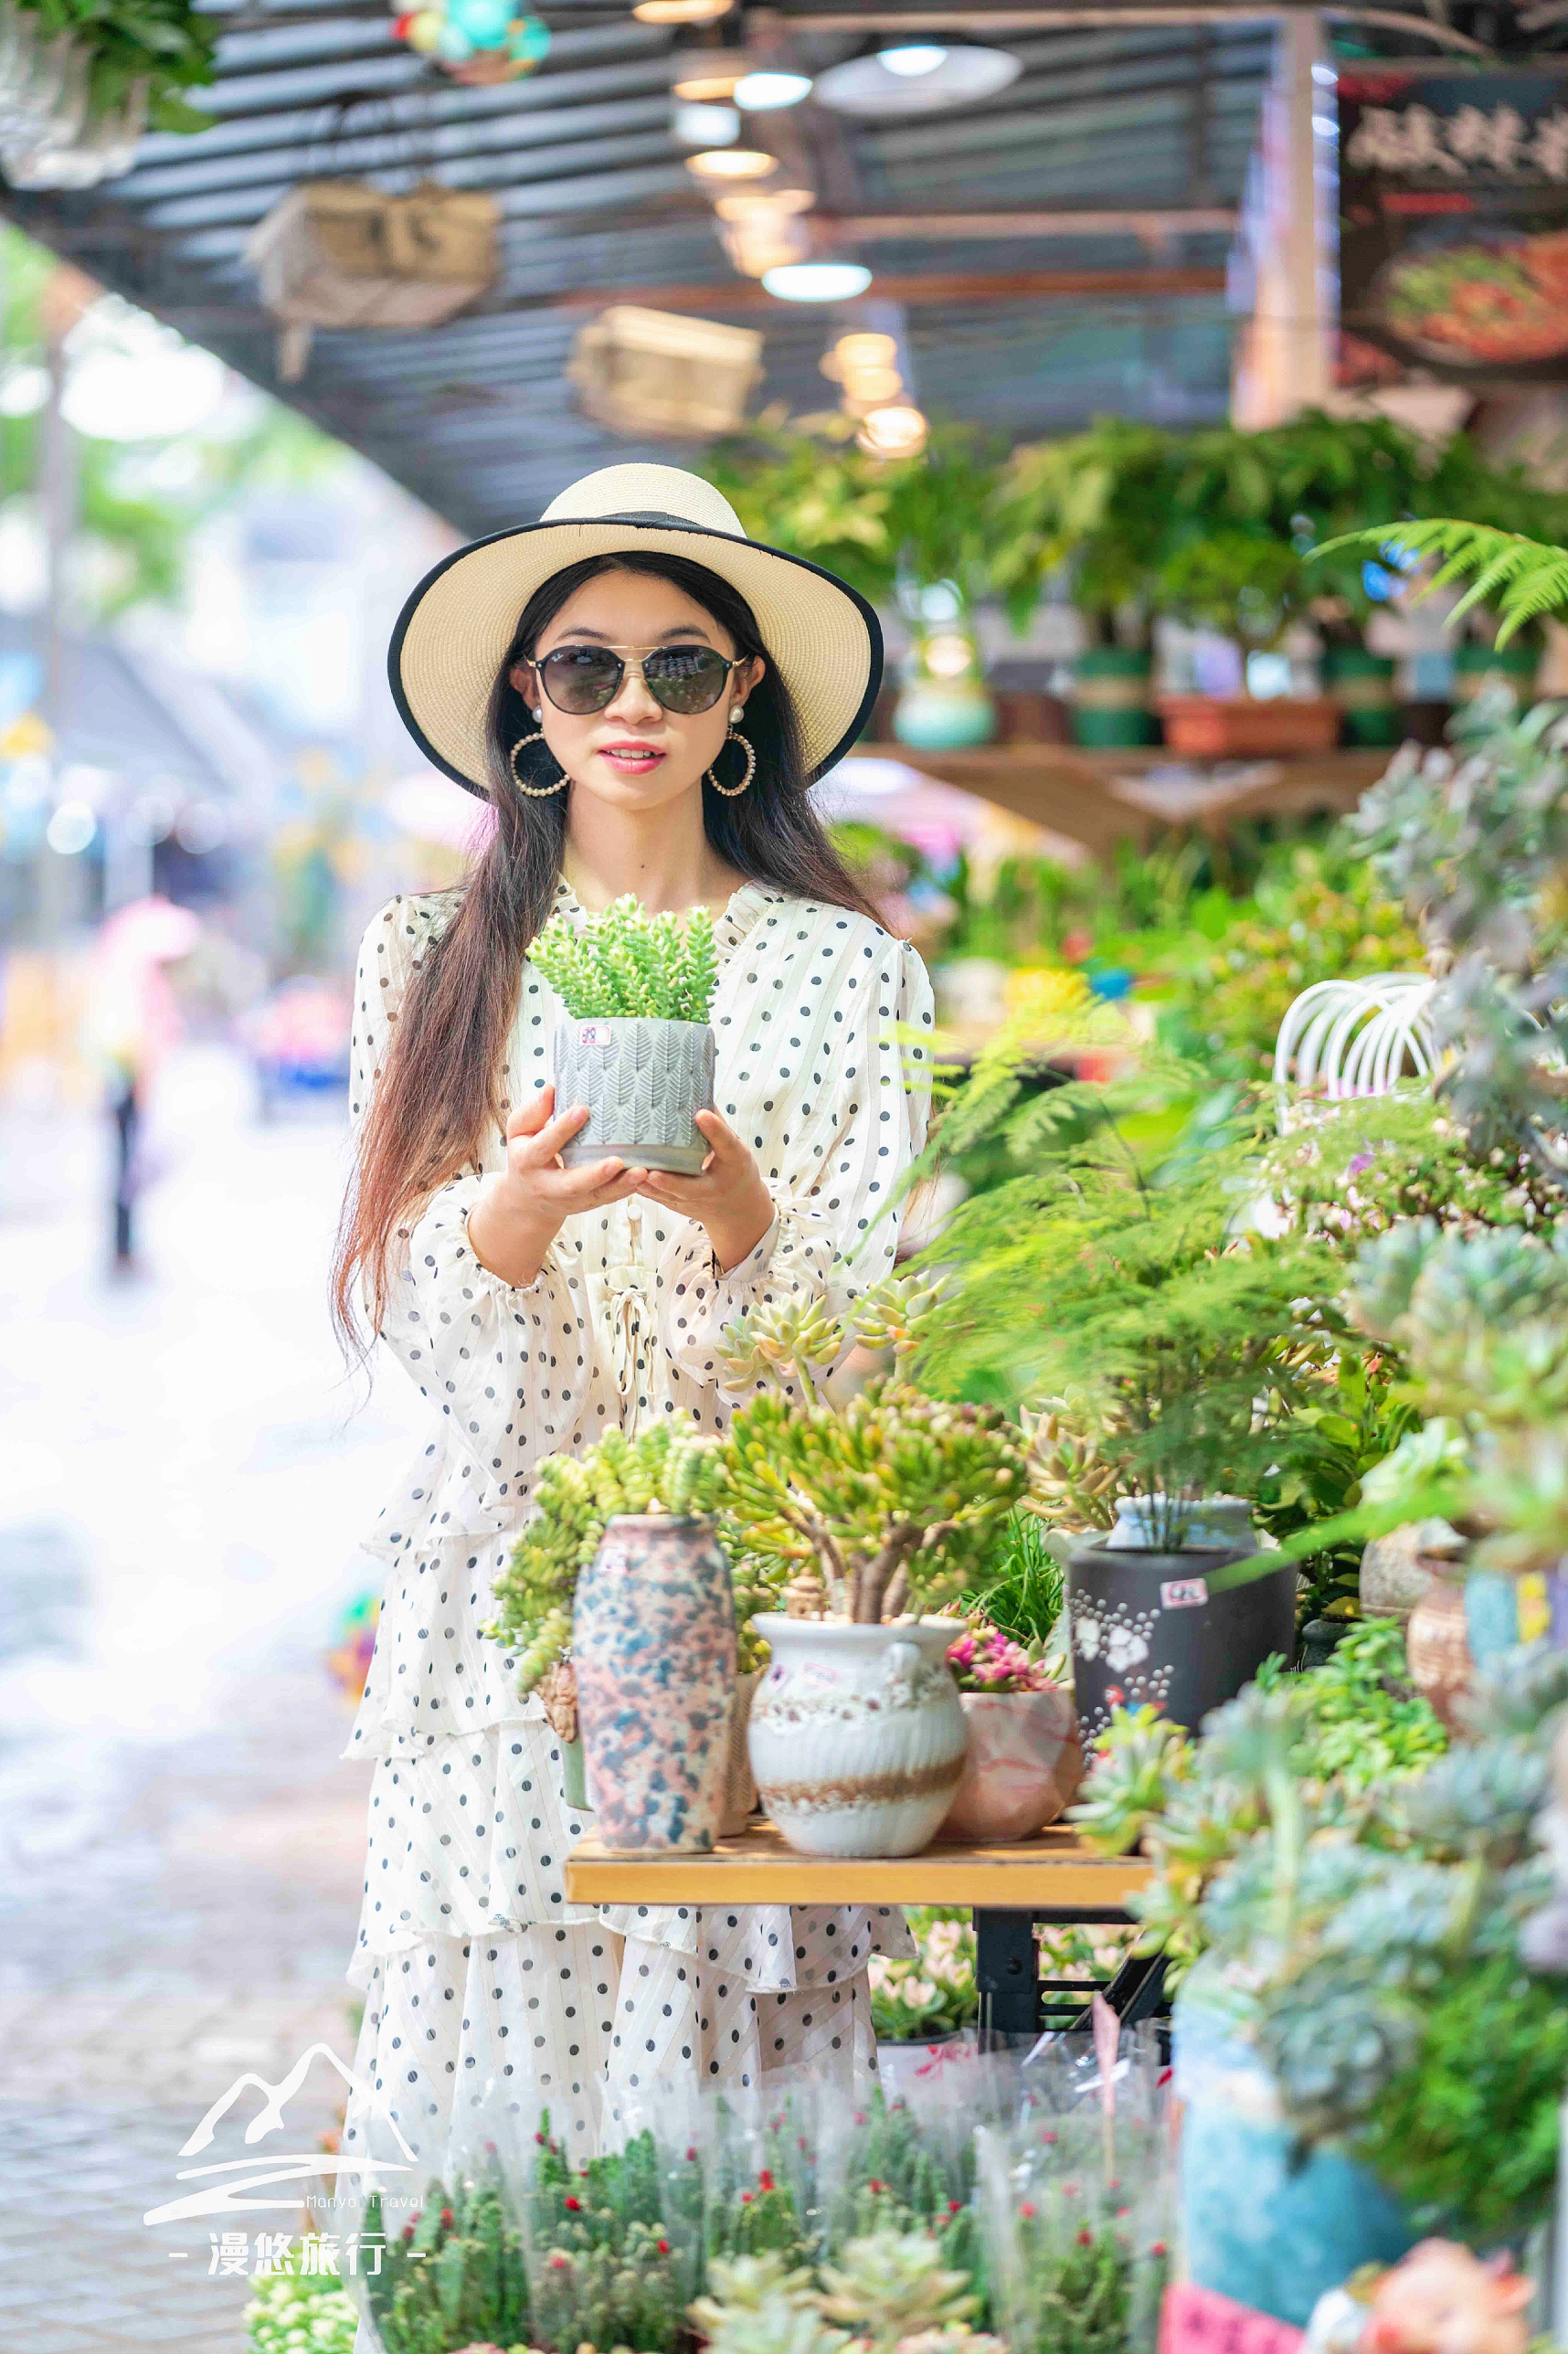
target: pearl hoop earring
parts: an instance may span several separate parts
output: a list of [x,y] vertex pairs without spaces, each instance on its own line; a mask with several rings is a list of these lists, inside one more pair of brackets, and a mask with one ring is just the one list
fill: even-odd
[[716,764],[705,772],[705,781],[718,793],[727,798],[736,798],[745,793],[752,782],[757,764],[756,751],[751,742],[732,726],[726,739],[726,743],[734,742],[741,748],[746,763],[745,774],[737,785],[729,788],[720,782],[716,774]]
[[509,765],[513,779],[518,790],[528,798],[548,798],[563,790],[570,780],[564,769],[556,783],[542,786],[527,784],[518,774],[517,764],[520,752],[534,742],[544,740],[542,729],[517,740],[512,748]]

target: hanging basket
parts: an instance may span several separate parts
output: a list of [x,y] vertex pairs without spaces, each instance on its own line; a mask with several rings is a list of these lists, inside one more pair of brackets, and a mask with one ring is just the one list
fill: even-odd
[[415,331],[440,324],[485,291],[495,276],[498,209],[491,196],[423,182],[406,194],[390,195],[359,179],[317,179],[292,188],[259,223],[246,247],[246,259],[260,275],[262,302],[273,317],[289,326]]

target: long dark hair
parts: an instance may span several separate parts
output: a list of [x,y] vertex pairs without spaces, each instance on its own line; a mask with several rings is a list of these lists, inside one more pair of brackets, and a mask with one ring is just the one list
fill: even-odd
[[[334,1320],[352,1349],[357,1342],[356,1293],[364,1288],[376,1329],[385,1312],[390,1248],[409,1212],[441,1183],[479,1162],[486,1136],[503,1129],[510,1108],[503,1067],[525,951],[548,917],[560,877],[568,793],[532,800],[514,790],[511,748],[537,726],[509,675],[570,598],[590,578],[620,569],[668,580],[714,617],[743,655],[760,656],[768,667],[747,700],[746,731],[757,753],[756,777],[745,795],[731,800],[703,785],[704,825],[710,846],[746,878],[791,896],[841,906],[875,918],[875,911],[831,844],[807,798],[798,717],[748,605],[735,588],[695,561],[662,553],[630,552],[582,560],[550,577],[525,605],[490,694],[486,745],[495,829],[460,895],[452,918],[422,955],[392,1032],[389,1050],[361,1131],[355,1172],[343,1213],[333,1269]],[[543,743],[523,754],[518,771],[529,783],[552,781],[559,772]]]

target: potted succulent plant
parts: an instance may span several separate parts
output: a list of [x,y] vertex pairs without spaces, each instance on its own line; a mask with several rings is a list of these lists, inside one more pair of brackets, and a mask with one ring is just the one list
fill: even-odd
[[730,1373],[742,1381],[793,1365],[796,1395],[768,1388],[737,1411],[724,1446],[724,1515],[749,1553],[787,1578],[786,1610],[756,1618],[772,1660],[753,1702],[748,1739],[761,1803],[789,1842],[803,1852],[869,1856],[916,1853],[937,1830],[961,1777],[968,1743],[965,1717],[945,1653],[958,1628],[952,1619],[927,1615],[960,1595],[1028,1480],[1021,1434],[996,1407],[942,1403],[898,1378],[876,1379],[836,1403],[817,1384],[853,1345],[910,1345],[908,1296],[889,1286],[837,1319],[819,1302],[758,1310],[727,1335]]
[[1070,726],[1074,742],[1085,747],[1114,748],[1158,743],[1161,728],[1152,707],[1151,588],[1170,520],[1175,446],[1172,437],[1159,428],[1104,419],[1080,433],[1016,450],[991,502],[997,538],[991,577],[1019,622],[1025,619],[1049,584],[1060,577],[1082,623],[1085,642],[1075,664]]
[[977,1619],[948,1648],[948,1664],[955,1675],[969,1728],[969,1750],[962,1778],[937,1837],[974,1845],[1023,1840],[1058,1819],[1077,1790],[1084,1768],[1073,1693],[1051,1680],[1038,1658],[983,1619]]
[[[727,1819],[749,1812],[750,1792],[732,1787],[737,1659],[752,1679],[758,1663],[749,1621],[764,1594],[747,1573],[736,1574],[716,1542],[712,1513],[723,1482],[716,1445],[660,1423],[631,1442],[615,1431],[581,1458],[552,1457],[540,1468],[533,1513],[495,1589],[497,1611],[486,1632],[523,1648],[517,1680],[524,1695],[537,1690],[567,1748],[566,1793],[569,1802],[596,1808],[600,1835],[609,1847],[710,1848]],[[678,1687],[651,1686],[652,1663],[675,1650],[683,1663]]]
[[694,1123],[696,1110],[712,1108],[715,1047],[709,1019],[717,976],[711,916],[700,907],[683,920],[670,913],[650,916],[628,895],[577,928],[563,917],[554,917],[533,942],[528,958],[554,989],[564,1009],[554,1034],[554,1076],[558,1105],[587,1104],[590,1118],[561,1154],[566,1166],[583,1166],[614,1154],[630,1165],[692,1174],[699,1172],[710,1147]]

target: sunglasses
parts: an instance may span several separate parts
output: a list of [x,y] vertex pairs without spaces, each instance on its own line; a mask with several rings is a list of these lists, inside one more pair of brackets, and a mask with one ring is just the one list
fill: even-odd
[[[642,658],[634,663],[651,695],[666,712],[691,716],[710,710],[726,692],[731,672],[747,658],[728,661],[710,647],[667,645],[651,649],[626,648],[625,652]],[[545,692],[558,711],[582,716],[605,709],[620,693],[628,665],[620,652],[606,646],[570,645],[555,649],[535,663]]]

